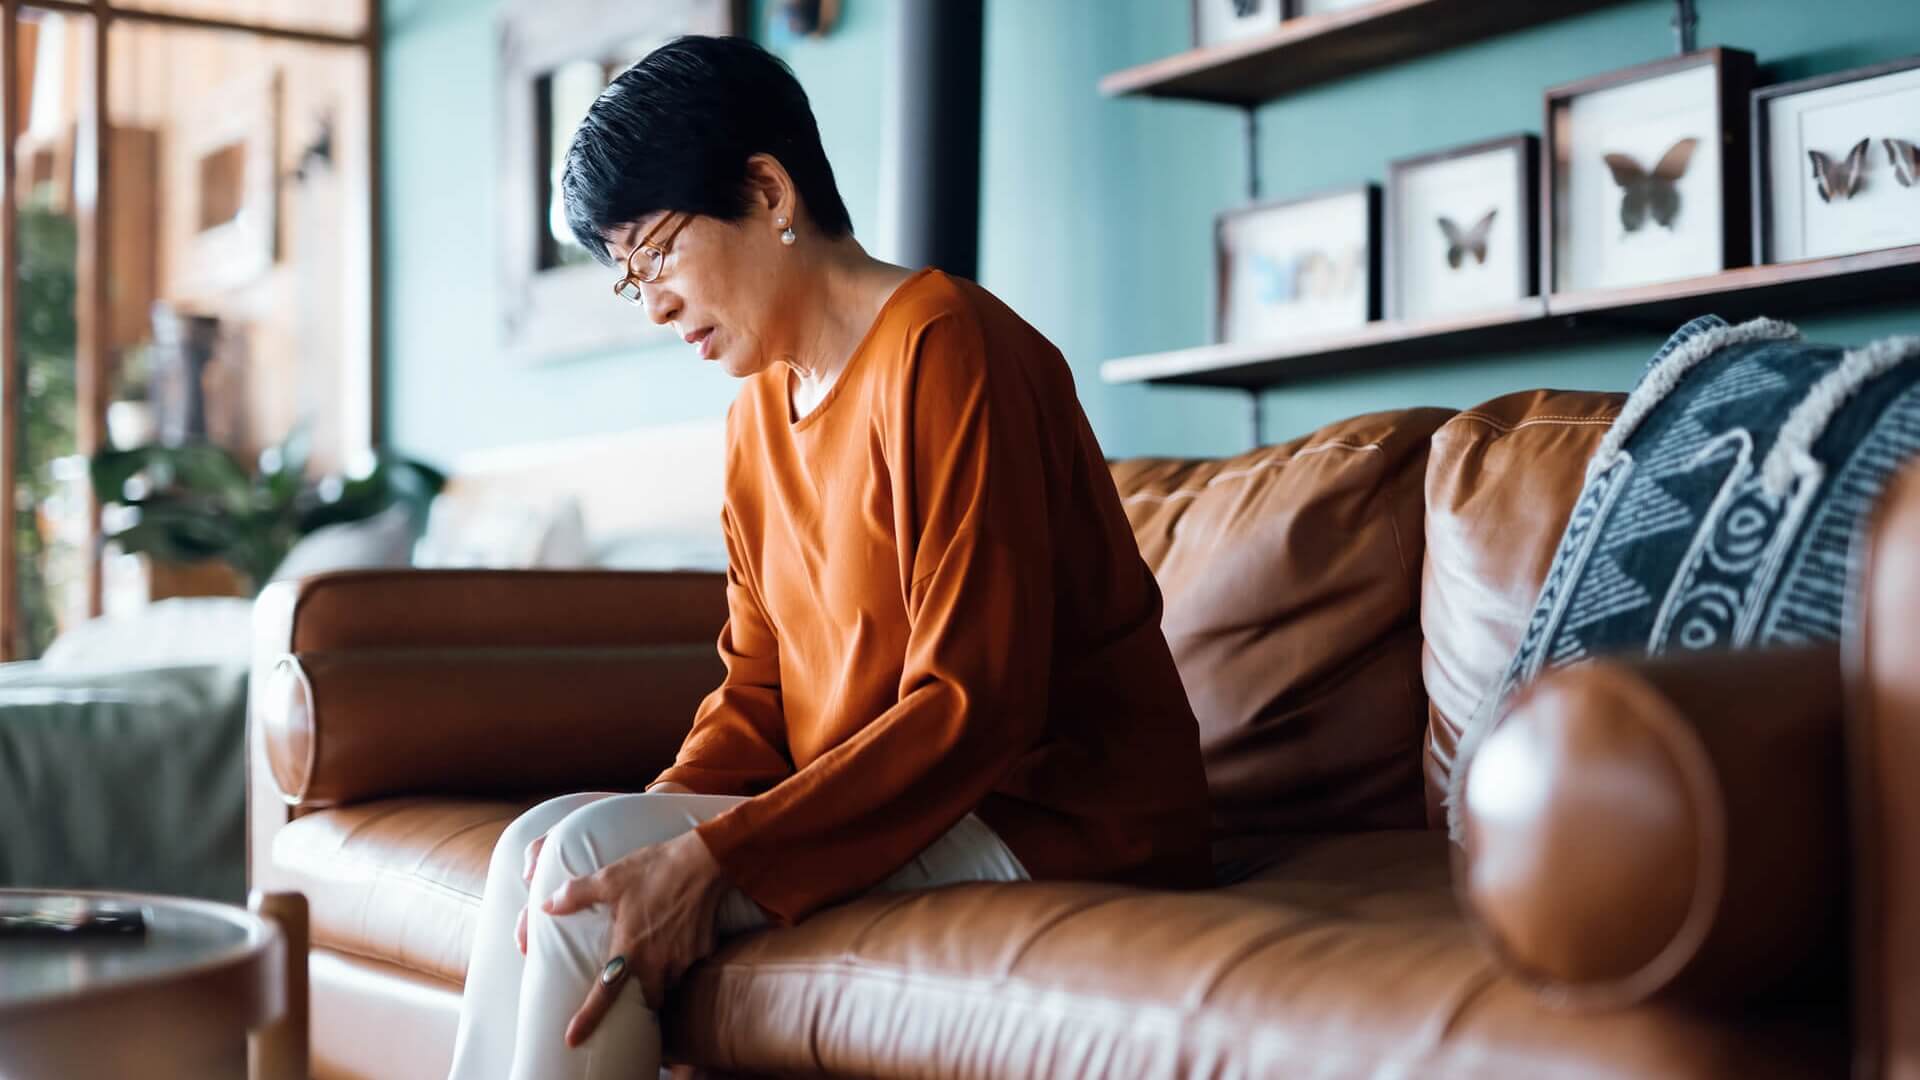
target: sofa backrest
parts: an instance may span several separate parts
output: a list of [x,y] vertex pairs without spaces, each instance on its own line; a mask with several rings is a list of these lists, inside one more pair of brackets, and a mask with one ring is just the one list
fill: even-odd
[[1213,809],[1216,862],[1258,857],[1280,833],[1445,825],[1443,805],[1459,731],[1506,671],[1584,479],[1585,464],[1619,412],[1625,394],[1537,389],[1508,395],[1460,412],[1417,409],[1358,416],[1294,440],[1221,460],[1131,459],[1111,466],[1138,544],[1165,594],[1164,628],[1199,723]]
[[1553,555],[1583,483],[1586,464],[1625,401],[1623,394],[1538,390],[1507,395],[1454,415],[1433,435],[1425,485],[1425,562],[1421,585],[1420,620],[1424,641],[1420,668],[1431,712],[1423,757],[1428,823],[1444,828],[1444,802],[1459,734],[1486,694],[1495,690],[1518,646]]
[[1137,459],[1113,463],[1114,478],[1143,555],[1161,584],[1166,603],[1163,625],[1199,723],[1213,806],[1216,863],[1258,855],[1264,837],[1291,832],[1420,826],[1425,821],[1419,763],[1428,710],[1420,680],[1418,605],[1422,560],[1423,485],[1429,436],[1452,414],[1436,408],[1358,416],[1289,442],[1218,460]]

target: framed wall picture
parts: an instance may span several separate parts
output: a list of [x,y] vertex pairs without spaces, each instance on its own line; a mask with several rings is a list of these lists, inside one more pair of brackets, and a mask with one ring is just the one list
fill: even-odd
[[1880,65],[1761,89],[1753,95],[1752,118],[1755,140],[1752,168],[1755,197],[1753,244],[1757,260],[1766,263],[1825,257],[1920,243],[1920,56]]
[[1288,17],[1308,16],[1339,13],[1370,6],[1379,0],[1289,0]]
[[1220,214],[1215,229],[1217,267],[1214,339],[1219,344],[1268,340],[1357,328],[1378,317],[1380,305],[1379,245],[1381,196],[1377,185],[1369,184],[1297,198],[1264,202]]
[[597,265],[570,235],[556,193],[562,160],[581,117],[612,78],[668,40],[686,33],[728,35],[745,28],[744,0],[507,0],[497,14],[501,137],[498,143],[500,346],[516,362],[538,362],[598,349],[670,343],[673,335],[612,295],[617,272]]
[[1194,43],[1196,48],[1204,48],[1255,36],[1278,27],[1284,16],[1284,0],[1190,0]]
[[1543,164],[1544,283],[1554,292],[1634,286],[1707,274],[1748,264],[1750,235],[1747,163],[1748,99],[1755,67],[1751,53],[1716,47],[1551,89],[1546,94],[1546,142]]
[[176,256],[174,273],[179,293],[203,298],[248,285],[272,269],[279,256],[280,198],[279,172],[282,80],[277,67],[262,75],[242,77],[217,88],[192,115],[206,119],[192,126],[181,139],[184,161],[176,155],[173,173],[191,193],[185,203],[191,235]]
[[1509,305],[1537,293],[1535,182],[1538,174],[1538,139],[1523,133],[1390,162],[1385,207],[1384,256],[1386,316],[1414,320],[1448,316]]

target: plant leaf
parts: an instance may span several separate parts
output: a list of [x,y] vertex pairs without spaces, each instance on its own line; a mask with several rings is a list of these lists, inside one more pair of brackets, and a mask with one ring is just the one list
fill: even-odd
[[148,508],[142,508],[141,519],[108,537],[128,552],[146,553],[168,561],[193,562],[226,556],[233,546],[233,536],[217,522],[205,515],[178,508]]
[[91,481],[96,498],[103,503],[115,503],[127,501],[125,490],[127,481],[147,467],[151,456],[146,447],[123,450],[107,448],[96,453],[90,463]]

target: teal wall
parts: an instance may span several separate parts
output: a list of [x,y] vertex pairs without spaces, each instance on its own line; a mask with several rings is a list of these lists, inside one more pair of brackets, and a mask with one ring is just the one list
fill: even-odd
[[[387,240],[386,416],[388,437],[397,448],[443,463],[474,449],[721,416],[737,386],[713,365],[701,365],[685,346],[597,353],[530,365],[509,359],[497,344],[496,242],[503,214],[494,189],[498,132],[494,19],[498,0],[385,0],[384,220]],[[849,0],[841,30],[821,41],[778,47],[813,97],[823,139],[859,236],[870,237],[877,229],[880,98],[875,92],[886,40],[886,0]],[[755,10],[754,25],[764,30],[767,16]]]
[[[1103,74],[1180,50],[1188,41],[1187,0],[988,0],[981,281],[1055,341],[1073,364],[1085,407],[1110,455],[1231,453],[1248,445],[1247,405],[1240,393],[1101,384],[1098,363],[1112,357],[1205,342],[1213,215],[1244,197],[1243,123],[1237,110],[1169,102],[1101,99],[1094,87]],[[442,458],[477,447],[720,415],[733,391],[728,379],[676,349],[587,356],[538,367],[514,367],[493,346],[493,0],[390,0],[386,24],[389,432],[401,448]],[[1543,88],[1671,53],[1670,0],[1640,0],[1298,94],[1261,110],[1263,190],[1273,197],[1383,177],[1387,160],[1516,130],[1539,130]],[[1539,386],[1626,389],[1657,340],[1646,338],[1330,380],[1267,395],[1268,437],[1281,439],[1355,412],[1417,404],[1465,406],[1509,390]],[[1920,53],[1920,11],[1912,0],[1701,0],[1700,41],[1755,51],[1766,81],[1794,78]],[[879,96],[888,32],[888,0],[843,0],[846,25],[824,41],[777,45],[808,89],[859,234],[872,246],[878,213]],[[1843,317],[1799,320],[1811,336],[1848,343],[1920,327],[1920,304]],[[765,42],[766,15],[753,19]]]

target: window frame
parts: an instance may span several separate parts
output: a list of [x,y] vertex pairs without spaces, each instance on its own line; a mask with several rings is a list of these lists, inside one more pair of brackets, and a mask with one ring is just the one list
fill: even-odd
[[[74,205],[79,247],[76,269],[76,437],[78,453],[90,457],[104,445],[108,349],[105,328],[109,313],[106,274],[109,205],[102,197],[112,162],[107,139],[111,64],[107,62],[111,29],[119,23],[254,35],[263,38],[353,50],[361,54],[367,81],[369,256],[367,412],[371,449],[383,447],[383,259],[381,137],[381,0],[364,0],[363,28],[354,34],[273,25],[246,19],[189,15],[124,7],[111,0],[0,0],[0,133],[0,201],[5,205],[0,220],[0,508],[14,514],[18,460],[20,354],[16,330],[20,326],[16,139],[20,61],[16,44],[23,10],[89,17],[91,81],[82,91],[74,163]],[[10,515],[0,527],[0,661],[21,658],[16,525]],[[96,618],[102,611],[100,507],[89,491],[83,544],[87,553],[86,612]]]

